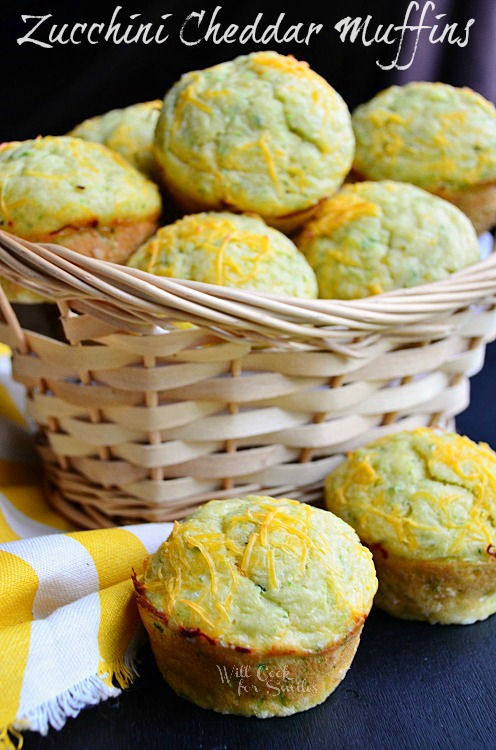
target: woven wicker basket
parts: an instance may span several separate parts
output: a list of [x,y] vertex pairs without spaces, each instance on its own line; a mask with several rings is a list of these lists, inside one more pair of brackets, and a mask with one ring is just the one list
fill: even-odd
[[[496,255],[441,282],[355,301],[309,301],[173,280],[87,258],[59,246],[28,243],[0,231],[0,275],[58,301],[68,344],[22,329],[2,292],[0,338],[13,348],[13,376],[27,387],[29,413],[39,426],[38,446],[46,469],[48,495],[55,508],[85,527],[180,518],[204,500],[256,492],[290,496],[310,502],[320,497],[323,481],[345,452],[385,433],[432,424],[448,425],[468,404],[468,376],[482,367],[486,342],[496,337]],[[176,325],[174,321],[189,321],[193,326]]]

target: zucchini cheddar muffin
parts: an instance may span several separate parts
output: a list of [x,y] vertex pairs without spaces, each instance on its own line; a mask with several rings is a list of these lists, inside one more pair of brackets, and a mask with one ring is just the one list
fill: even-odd
[[313,298],[317,297],[317,284],[315,275],[305,258],[290,239],[277,230],[268,226],[258,217],[221,212],[211,212],[187,216],[173,224],[163,227],[131,257],[128,265],[154,274],[270,293],[291,296]]
[[156,131],[156,154],[165,184],[186,212],[225,209],[258,213],[269,223],[287,231],[302,223],[321,200],[333,194],[343,181],[351,166],[354,150],[354,138],[347,106],[337,92],[304,62],[272,52],[256,52],[210,68],[185,74],[166,95]]
[[353,529],[332,514],[292,500],[252,496],[247,498],[208,502],[180,524],[176,522],[169,538],[147,562],[142,580],[135,579],[138,607],[163,677],[179,695],[203,707],[221,712],[261,717],[284,716],[313,707],[326,699],[342,680],[354,656],[364,622],[370,609],[377,585],[371,553],[361,545]]
[[305,254],[317,277],[320,297],[348,299],[359,298],[440,280],[452,273],[478,261],[480,253],[476,233],[468,218],[453,205],[415,186],[391,181],[364,182],[347,185],[335,196],[322,204],[316,215],[304,228],[296,240],[297,247]]
[[[86,255],[119,263],[125,262],[132,252],[155,231],[161,211],[161,200],[157,187],[126,162],[122,157],[99,144],[86,142],[77,138],[48,136],[22,142],[5,143],[0,148],[0,228],[27,240],[59,244]],[[37,300],[36,295],[22,290],[6,281],[1,281],[8,295],[13,301],[26,302]]]
[[379,440],[352,453],[326,480],[326,502],[328,508],[353,526],[362,540],[373,552],[379,580],[379,589],[375,603],[396,617],[440,623],[471,624],[496,612],[496,455],[486,444],[477,444],[465,437],[435,429],[422,428],[411,432],[402,432]]
[[157,168],[153,150],[154,134],[162,104],[161,99],[132,105],[122,109],[114,109],[102,115],[89,118],[75,127],[69,135],[88,141],[100,143],[120,154],[132,165],[149,178],[154,180],[158,178]]
[[363,179],[389,179],[413,183],[454,203],[466,213],[480,232],[496,224],[496,110],[493,104],[468,88],[458,88],[442,83],[417,82],[388,88],[355,110],[352,120],[356,139],[356,150],[354,169]]

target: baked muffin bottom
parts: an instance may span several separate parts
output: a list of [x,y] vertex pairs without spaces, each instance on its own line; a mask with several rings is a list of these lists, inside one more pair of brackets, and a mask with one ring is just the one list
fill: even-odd
[[450,191],[445,189],[441,189],[436,192],[438,196],[452,203],[465,213],[472,222],[477,233],[480,234],[490,229],[496,225],[496,182],[491,183],[482,183],[466,189],[457,191]]
[[478,563],[466,561],[434,560],[420,560],[400,558],[380,549],[372,551],[379,581],[379,588],[373,603],[391,615],[402,619],[427,621],[433,624],[471,624],[485,619],[496,612],[496,559]]
[[69,226],[47,236],[39,236],[35,238],[29,238],[33,241],[43,243],[53,243],[66,247],[86,256],[121,264],[125,263],[132,253],[147,239],[154,233],[158,225],[158,217],[155,216],[137,221],[122,221],[106,226],[89,226],[80,228]]
[[[30,242],[57,244],[86,256],[121,264],[125,263],[135,250],[154,233],[158,225],[156,217],[136,222],[120,222],[113,225],[78,228],[70,226],[64,227],[58,232],[43,236],[28,237]],[[5,278],[0,278],[0,282],[5,293],[10,302],[32,306],[42,304],[50,304],[49,300]],[[28,327],[41,333],[47,332],[38,330],[35,323],[37,316],[31,312],[28,318],[31,322]],[[40,309],[40,316],[44,316],[45,310]]]
[[342,681],[351,664],[358,646],[364,622],[361,618],[346,638],[320,651],[292,653],[264,653],[225,646],[197,630],[174,630],[169,627],[165,615],[154,608],[141,592],[140,583],[134,579],[141,619],[147,631],[157,664],[164,679],[178,695],[201,707],[222,713],[263,718],[286,716],[309,709],[323,702]]

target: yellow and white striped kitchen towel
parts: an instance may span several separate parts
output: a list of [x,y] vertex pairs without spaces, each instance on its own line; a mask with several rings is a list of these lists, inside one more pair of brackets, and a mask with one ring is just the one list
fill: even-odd
[[47,505],[39,487],[39,470],[33,457],[30,438],[22,416],[22,391],[11,381],[8,354],[0,351],[0,683],[2,687],[0,703],[0,747],[21,747],[21,731],[27,729],[47,734],[49,726],[60,729],[68,717],[75,717],[81,709],[116,695],[133,680],[136,673],[136,652],[143,633],[134,599],[130,576],[132,567],[139,571],[146,556],[155,550],[170,532],[171,524],[149,524],[95,531],[76,531]]

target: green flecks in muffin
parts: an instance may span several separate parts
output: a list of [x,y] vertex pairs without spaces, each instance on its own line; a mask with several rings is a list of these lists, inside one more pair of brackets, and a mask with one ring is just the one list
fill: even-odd
[[115,153],[96,143],[87,143],[77,138],[48,136],[30,141],[29,150],[17,143],[4,144],[0,149],[0,189],[2,196],[0,215],[12,228],[13,233],[28,239],[52,234],[68,226],[77,227],[92,226],[96,218],[101,225],[106,226],[115,222],[153,220],[157,219],[161,210],[161,200],[157,187],[145,178]]
[[193,72],[182,77],[166,95],[155,138],[156,154],[170,188],[178,190],[192,201],[200,201],[204,209],[231,205],[242,211],[255,211],[265,217],[278,217],[313,206],[322,198],[333,194],[349,171],[354,152],[354,139],[347,107],[339,95],[305,64],[271,51],[241,57],[206,70]]
[[457,88],[441,83],[416,82],[401,87],[394,86],[382,91],[370,101],[358,107],[353,114],[352,120],[357,143],[354,167],[365,179],[390,179],[412,183],[432,191],[441,187],[456,190],[496,180],[496,108],[478,94],[466,88]]
[[[171,627],[198,628],[209,637],[221,639],[223,643],[264,653],[276,643],[280,647],[300,650],[326,646],[347,634],[369,606],[377,585],[370,552],[361,545],[353,530],[333,515],[290,500],[277,500],[266,496],[208,502],[181,524],[175,524],[172,534],[152,558],[145,573],[144,587],[151,603],[166,614]],[[245,544],[247,532],[250,540]]]
[[253,216],[237,215],[226,212],[187,215],[175,223],[161,228],[154,237],[141,247],[129,261],[128,265],[151,273],[221,285],[286,295],[313,298],[317,293],[317,284],[314,273],[305,258],[290,239],[277,230],[267,226],[261,219]]
[[414,186],[397,182],[383,181],[379,182],[365,182],[348,185],[321,206],[314,219],[310,220],[296,240],[297,245],[306,256],[317,276],[320,297],[350,299],[364,297],[444,279],[450,274],[479,260],[479,248],[476,233],[468,218],[457,208],[446,201]]
[[[407,559],[480,561],[482,550],[490,550],[496,538],[496,530],[493,523],[496,504],[496,454],[485,444],[477,444],[460,435],[427,428],[421,428],[410,432],[400,432],[382,439],[352,453],[326,480],[326,501],[329,508],[354,526],[362,539],[369,547]],[[354,481],[356,475],[364,475],[367,467],[377,475],[378,481],[368,485]],[[391,486],[400,488],[393,501],[387,489]]]

